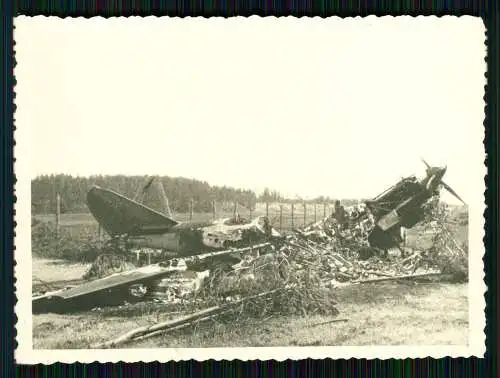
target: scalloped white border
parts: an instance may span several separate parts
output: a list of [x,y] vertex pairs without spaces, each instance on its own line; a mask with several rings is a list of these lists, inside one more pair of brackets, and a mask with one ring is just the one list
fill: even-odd
[[[18,363],[32,364],[37,363],[49,364],[56,362],[70,363],[77,362],[87,363],[95,361],[103,362],[174,361],[193,359],[201,361],[209,359],[222,360],[268,360],[273,359],[278,360],[312,358],[365,358],[372,359],[440,357],[468,357],[472,356],[483,357],[485,352],[485,293],[487,288],[484,282],[483,260],[484,250],[484,211],[486,207],[484,201],[485,183],[477,183],[475,202],[470,204],[470,228],[469,243],[471,251],[477,251],[470,260],[469,307],[469,345],[459,346],[422,346],[303,347],[227,348],[184,348],[150,349],[76,350],[32,350],[31,285],[31,232],[30,145],[30,137],[28,128],[16,128],[15,133],[15,171],[17,182],[15,186],[16,204],[15,255],[16,263],[15,270],[17,303],[15,309],[18,320],[16,326],[18,347],[15,352],[15,358]],[[485,36],[486,29],[481,19],[468,16],[458,17],[447,16],[439,18],[435,16],[365,17],[348,18],[342,19],[338,17],[324,18],[265,17],[253,16],[248,18],[238,17],[229,19],[219,18],[171,18],[171,22],[207,22],[216,23],[253,22],[256,28],[262,23],[268,22],[283,23],[323,23],[326,28],[330,22],[340,22],[350,24],[382,22],[392,23],[412,21],[440,23],[453,22],[462,22],[476,32],[480,29]],[[144,22],[153,21],[158,18],[152,16],[143,18],[138,17],[105,19],[101,17],[67,19],[68,22]],[[16,112],[15,117],[15,126],[23,124],[22,115]],[[44,16],[29,18],[30,22],[44,21]],[[21,20],[25,22],[29,17],[22,16],[15,19],[15,25]],[[484,140],[484,127],[478,129],[482,134]],[[486,166],[478,167],[486,174]],[[486,56],[486,44],[484,51]]]

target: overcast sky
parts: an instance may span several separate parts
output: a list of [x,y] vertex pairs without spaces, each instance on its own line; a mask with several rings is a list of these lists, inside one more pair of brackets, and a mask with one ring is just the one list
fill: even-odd
[[114,19],[62,19],[40,17],[16,19],[17,128],[28,128],[31,139],[31,175],[62,173],[77,175],[108,174],[155,174],[196,178],[215,184],[262,190],[266,185],[290,196],[372,197],[403,176],[423,173],[422,156],[433,165],[449,165],[445,179],[466,201],[476,194],[484,174],[483,134],[485,69],[484,30],[480,19],[462,18],[304,19],[263,18],[211,19],[126,18]]

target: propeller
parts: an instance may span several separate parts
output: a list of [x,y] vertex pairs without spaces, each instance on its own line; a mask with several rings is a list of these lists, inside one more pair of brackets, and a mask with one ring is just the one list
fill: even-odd
[[431,169],[431,166],[422,158],[421,157],[421,161],[426,165],[427,169]]
[[422,157],[421,160],[425,165],[426,167],[426,173],[428,176],[432,168]]
[[465,205],[466,205],[465,201],[447,184],[443,181],[441,181],[441,183],[446,190],[451,194],[457,198],[459,200]]
[[[447,184],[443,181],[441,179],[440,183],[447,191],[459,200],[465,205],[466,205],[465,201]],[[427,170],[428,175],[431,170],[432,172],[432,167],[422,158],[421,157],[422,162],[426,165],[427,169]],[[444,169],[446,170],[446,166]]]

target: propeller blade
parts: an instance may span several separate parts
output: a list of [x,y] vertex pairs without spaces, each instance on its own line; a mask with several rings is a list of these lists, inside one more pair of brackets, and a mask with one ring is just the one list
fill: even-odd
[[422,158],[421,157],[421,161],[426,165],[427,169],[431,169],[431,166]]
[[133,198],[133,199],[137,201],[141,195],[144,195],[147,190],[148,190],[152,183],[155,178],[154,176],[150,178],[145,185],[139,188]]
[[460,197],[449,185],[442,181],[441,182],[441,183],[445,189],[449,192],[459,200],[465,205],[467,204],[460,198]]
[[143,188],[142,191],[144,192],[148,190],[152,183],[155,178],[156,177],[151,177],[147,183]]

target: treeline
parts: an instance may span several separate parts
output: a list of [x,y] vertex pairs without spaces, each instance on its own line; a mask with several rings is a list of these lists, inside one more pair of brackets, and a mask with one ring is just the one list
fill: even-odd
[[[136,194],[140,193],[151,178],[147,176],[103,175],[87,177],[74,177],[70,175],[41,175],[31,181],[32,207],[32,213],[49,213],[54,211],[56,194],[59,193],[61,200],[61,212],[87,212],[86,197],[88,190],[94,185],[113,190],[130,198],[135,198]],[[188,178],[163,176],[158,178],[162,183],[172,211],[177,212],[185,212],[189,211],[190,202],[192,198],[195,212],[211,212],[213,200],[220,204],[228,204],[237,202],[243,206],[254,208],[257,201],[257,196],[253,191],[232,188],[225,186],[212,186],[206,182]],[[158,209],[163,208],[162,198],[155,184],[151,186],[140,200],[149,206]]]
[[[70,213],[87,212],[86,197],[88,190],[94,185],[113,190],[130,198],[135,198],[149,182],[152,176],[99,175],[87,177],[74,177],[70,175],[57,174],[59,175],[41,175],[31,181],[32,213],[37,214],[55,212],[57,192],[61,198],[61,211]],[[212,201],[216,202],[219,210],[231,210],[236,201],[241,206],[254,210],[257,202],[305,203],[333,203],[334,199],[322,196],[315,199],[304,200],[300,199],[287,199],[278,192],[267,188],[259,195],[249,189],[238,189],[226,186],[213,186],[204,181],[179,177],[162,176],[155,179],[161,181],[172,211],[185,213],[189,211],[190,203],[193,199],[193,211],[198,212],[212,212]],[[155,209],[163,209],[162,197],[156,185],[152,185],[140,198],[140,201]],[[355,200],[342,200],[344,204],[357,203]]]
[[[289,203],[326,204],[333,204],[335,201],[335,199],[327,196],[320,196],[316,198],[310,199],[306,199],[296,198],[292,199],[284,197],[279,191],[268,189],[270,188],[265,188],[258,198],[258,201],[262,203],[277,203],[275,202],[284,203]],[[349,199],[343,199],[341,202],[345,205],[349,206],[360,202],[359,200]]]

